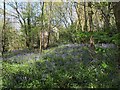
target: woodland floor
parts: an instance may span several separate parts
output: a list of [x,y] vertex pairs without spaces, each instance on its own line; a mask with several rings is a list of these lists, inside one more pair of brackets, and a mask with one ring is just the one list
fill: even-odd
[[[85,87],[120,87],[119,83],[120,81],[120,75],[117,71],[117,57],[118,59],[117,49],[115,45],[113,44],[96,44],[95,47],[96,47],[94,50],[90,48],[89,44],[66,44],[68,45],[63,45],[49,49],[43,51],[42,55],[38,52],[30,51],[26,49],[27,50],[19,50],[10,52],[5,54],[5,57],[3,63],[3,86],[6,87],[27,87],[29,88],[34,87],[41,88],[39,87],[46,88],[44,87],[51,88],[57,88],[61,87],[64,88]],[[42,81],[40,80],[43,80],[45,84],[41,83]],[[32,71],[31,70],[27,71],[27,69],[30,69],[31,67]],[[34,75],[38,75],[35,78]],[[8,74],[10,75],[8,78]],[[12,79],[14,76],[14,80]],[[51,80],[53,81],[49,81],[49,79]],[[31,85],[28,84],[32,83],[31,84]],[[17,77],[22,77],[20,78]]]

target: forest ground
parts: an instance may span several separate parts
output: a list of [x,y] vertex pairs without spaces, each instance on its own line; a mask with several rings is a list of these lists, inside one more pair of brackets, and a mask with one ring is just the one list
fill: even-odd
[[[96,44],[95,46],[95,50],[91,49],[89,44],[65,44],[67,45],[63,45],[45,50],[44,49],[42,54],[41,54],[37,51],[30,50],[24,49],[26,50],[18,50],[6,53],[5,56],[3,63],[3,70],[4,68],[3,75],[4,75],[3,84],[4,87],[19,87],[32,87],[34,86],[29,86],[30,83],[35,84],[35,87],[39,88],[40,86],[38,85],[43,85],[41,86],[46,88],[48,83],[49,84],[48,88],[65,87],[63,88],[69,87],[67,88],[76,87],[120,87],[118,83],[120,82],[120,78],[119,77],[120,75],[117,70],[117,58],[118,58],[116,45],[112,44]],[[53,81],[51,81],[47,80],[48,77],[44,77],[47,84],[43,84],[33,76],[31,75],[34,74],[38,71],[39,71],[40,75],[41,76],[35,76],[42,80],[43,78],[43,73],[40,73],[41,72],[46,72],[49,77],[50,79],[53,78]],[[27,71],[30,73],[27,77],[26,74],[22,75],[23,74],[18,75],[20,71],[21,72],[27,72],[25,68],[30,68],[34,70],[32,71]],[[36,84],[35,82],[28,81],[30,80],[28,79],[27,80],[25,84],[25,78],[26,78],[30,78],[28,77],[31,77],[32,81],[37,80]],[[68,74],[69,78],[65,76],[63,76],[67,74]],[[70,77],[75,77],[71,81]],[[52,78],[52,75],[56,76],[57,77]],[[61,80],[62,78],[66,79],[62,81]],[[77,81],[82,79],[82,82]],[[55,83],[60,84],[58,85],[54,85]],[[74,73],[78,74],[77,77]],[[23,80],[19,78],[17,77],[21,77]],[[14,76],[15,80],[12,79]],[[55,81],[58,79],[60,81]],[[22,82],[16,82],[16,81],[20,81]],[[65,84],[66,80],[68,82]],[[53,86],[52,84],[49,83],[53,83]],[[15,82],[17,83],[11,83]],[[10,75],[9,77],[7,76]],[[58,76],[61,75],[60,77]],[[73,83],[76,82],[78,83]]]

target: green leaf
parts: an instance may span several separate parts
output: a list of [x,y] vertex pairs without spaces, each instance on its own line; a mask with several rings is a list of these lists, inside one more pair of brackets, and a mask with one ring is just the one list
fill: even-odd
[[104,62],[103,61],[102,66],[103,68],[107,68],[109,66]]

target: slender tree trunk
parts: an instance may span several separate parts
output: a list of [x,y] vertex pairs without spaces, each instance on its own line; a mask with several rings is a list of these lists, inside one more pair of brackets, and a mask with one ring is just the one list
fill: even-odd
[[[92,17],[93,13],[92,8],[92,3],[90,1],[88,4],[89,9],[88,13],[89,21],[89,31],[92,32],[93,32],[93,21]],[[90,46],[93,51],[94,51],[95,46],[94,45],[94,39],[92,35],[91,34],[90,41]]]
[[31,29],[31,18],[30,20],[31,12],[31,5],[29,1],[28,3],[28,8],[29,6],[28,11],[27,24],[28,35],[27,38],[28,36],[28,41],[29,47],[27,48],[31,48],[32,44],[31,46],[32,43],[31,42],[31,34],[30,36]]
[[41,24],[42,28],[41,26],[40,37],[40,52],[42,52],[42,46],[43,42],[42,42],[44,37],[41,36],[43,36],[43,32],[41,31],[43,31],[43,27],[44,27],[43,23],[44,19],[43,21],[44,17],[44,1],[42,7],[42,9],[41,20],[42,26]]
[[51,16],[52,6],[52,2],[50,2],[50,8],[49,21],[49,26],[48,37],[47,44],[47,48],[49,45],[50,37],[51,25]]
[[107,8],[107,13],[105,12],[107,14],[104,14],[105,25],[105,29],[108,29],[109,31],[110,25],[110,10],[111,12],[110,7],[111,3],[109,1]]
[[85,18],[84,25],[84,31],[87,31],[88,27],[87,29],[87,19],[86,6],[86,2],[84,2],[84,20]]
[[[92,57],[94,57],[95,49],[95,44],[93,35],[91,35],[90,38],[90,49],[92,53],[91,52]],[[90,32],[93,33],[94,32],[93,29],[92,17],[92,13],[91,15],[92,12],[90,12],[90,16],[88,17],[90,17],[89,22],[89,28],[90,26],[89,30],[90,28],[89,34]]]
[[6,9],[5,0],[4,0],[3,5],[4,3],[4,20],[2,32],[2,56],[4,60],[4,58],[5,46],[5,35],[6,23]]
[[80,17],[81,13],[80,10],[81,12],[80,7],[80,3],[76,3],[78,4],[75,6],[73,7],[75,7],[78,19],[76,27],[76,30],[81,30],[82,27],[81,22],[81,18]]
[[[48,33],[48,41],[47,39],[48,43],[47,41],[47,47],[49,47],[50,41],[50,30]],[[51,29],[51,28],[50,27],[50,29]]]
[[108,8],[108,12],[106,18],[107,16],[107,20],[106,25],[109,30],[110,26],[110,14],[111,10],[110,9],[111,5],[110,1],[108,4],[107,10]]
[[93,13],[92,8],[92,3],[90,1],[88,4],[89,10],[88,14],[89,18],[89,28],[90,30],[88,31],[93,31],[93,22],[92,17]]
[[42,31],[40,31],[40,52],[42,52]]

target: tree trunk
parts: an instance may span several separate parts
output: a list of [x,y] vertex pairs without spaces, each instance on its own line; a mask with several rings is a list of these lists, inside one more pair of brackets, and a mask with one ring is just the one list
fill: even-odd
[[117,2],[113,3],[113,10],[115,18],[117,29],[119,33],[120,31],[120,2]]
[[40,52],[42,52],[42,31],[40,31]]
[[86,2],[84,2],[84,20],[85,18],[84,25],[84,31],[87,31],[87,20],[86,7]]
[[[90,1],[88,4],[89,9],[88,13],[89,21],[89,31],[92,32],[93,32],[93,22],[92,17],[93,13],[92,8],[92,3]],[[92,35],[91,34],[90,41],[90,46],[93,51],[94,51],[95,46],[94,45],[94,39]]]
[[78,19],[76,27],[76,30],[81,30],[82,26],[81,24],[81,20],[80,15],[81,15],[80,8],[80,3],[77,3],[77,5],[75,7]]
[[[108,4],[106,8],[103,8],[101,9],[102,15],[104,19],[104,29],[109,30],[110,26],[110,17],[111,7],[111,3],[109,1]],[[107,9],[107,11],[106,11],[103,9]]]
[[6,12],[5,0],[4,0],[3,5],[4,3],[4,20],[2,33],[2,56],[4,60],[4,58],[5,46],[5,33],[6,21],[6,14],[5,10]]
[[[120,2],[115,2],[117,3],[112,3],[113,5],[113,10],[115,18],[117,28],[117,32],[120,33]],[[118,68],[120,68],[120,56],[118,58]],[[120,43],[118,46],[118,50],[119,52],[118,53],[120,54]]]
[[31,28],[31,18],[30,20],[31,12],[31,6],[29,1],[28,3],[28,7],[29,7],[27,20],[27,24],[28,36],[28,41],[29,47],[27,48],[31,48],[32,44],[31,46],[31,34],[30,36]]
[[48,29],[49,29],[48,33],[47,44],[47,48],[49,45],[50,37],[51,25],[51,16],[52,6],[52,2],[50,2],[50,6],[49,19],[49,25]]
[[90,1],[88,4],[89,9],[88,13],[89,21],[89,31],[93,31],[93,22],[92,17],[93,13],[92,8],[92,3]]
[[42,7],[42,9],[41,20],[42,26],[41,24],[42,28],[41,26],[40,37],[40,52],[42,52],[42,43],[44,42],[42,42],[44,37],[43,36],[43,31],[42,33],[44,25],[43,24],[44,18],[43,20],[44,14],[44,1]]

